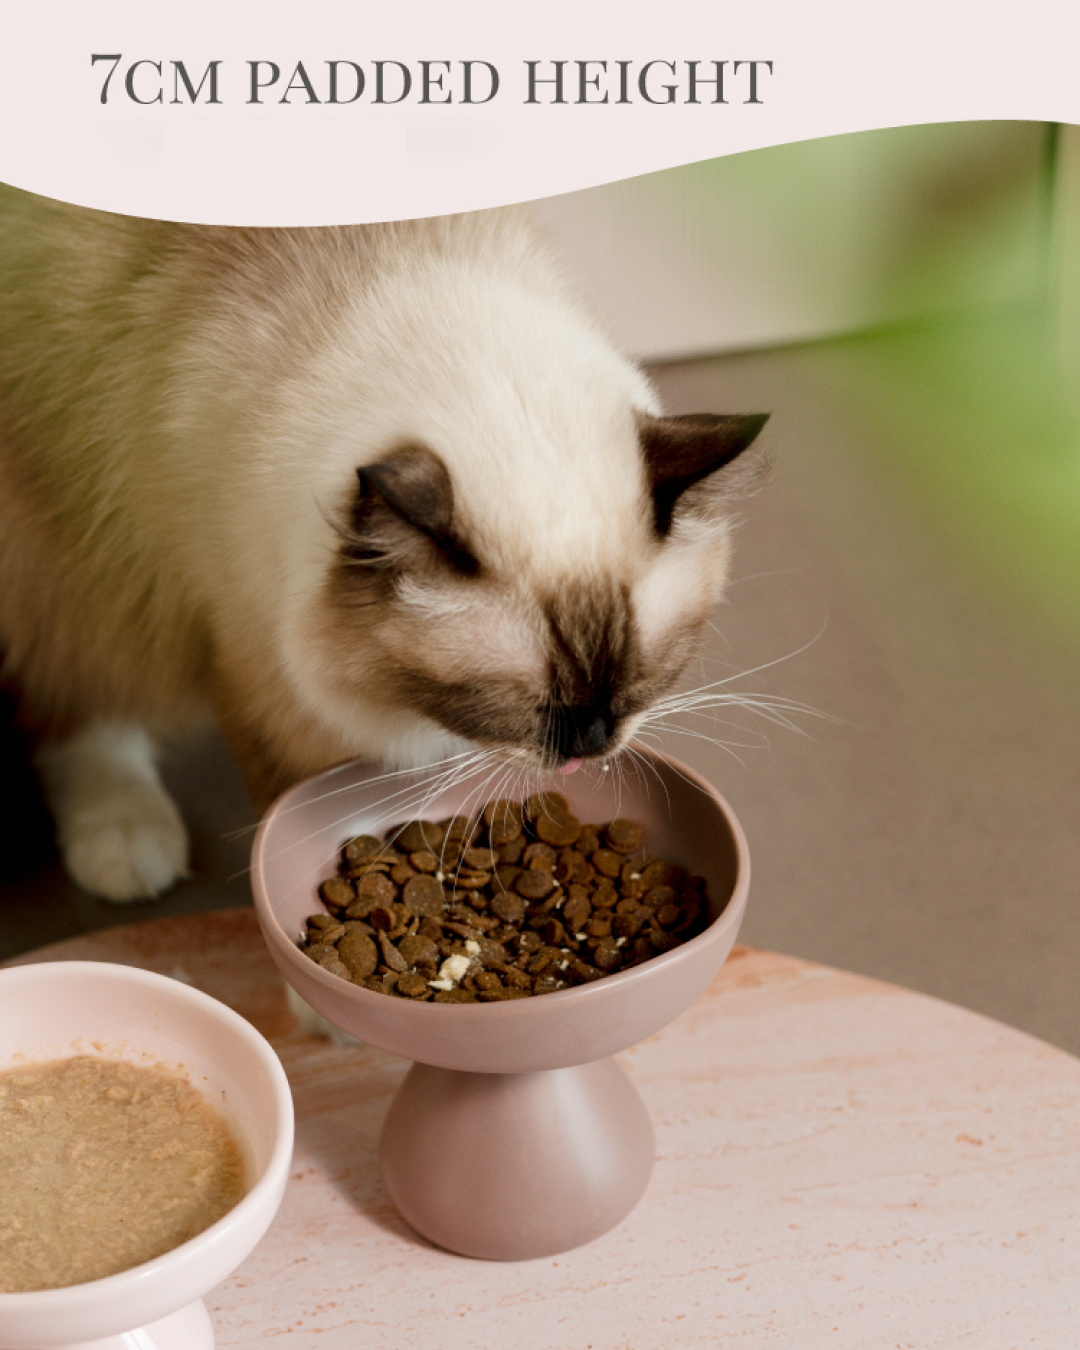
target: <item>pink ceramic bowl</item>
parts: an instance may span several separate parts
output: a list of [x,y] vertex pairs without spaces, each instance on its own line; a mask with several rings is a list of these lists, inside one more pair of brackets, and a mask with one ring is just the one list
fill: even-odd
[[[621,815],[644,824],[646,849],[706,877],[713,918],[707,931],[669,953],[592,984],[534,998],[490,1004],[419,1004],[357,987],[315,965],[296,945],[308,915],[321,909],[317,885],[334,874],[341,846],[352,835],[383,831],[412,817],[380,806],[391,790],[378,770],[360,763],[346,764],[295,787],[280,798],[264,818],[252,850],[252,882],[259,921],[275,962],[303,999],[332,1022],[363,1041],[428,1065],[466,1071],[519,1073],[587,1063],[621,1051],[662,1029],[702,993],[725,961],[743,916],[749,885],[749,856],[741,826],[715,789],[686,765],[638,746],[650,769],[620,777],[586,772],[553,777],[543,786],[564,794],[581,820],[600,823]],[[466,778],[427,803],[423,814],[432,819],[477,812],[486,802],[487,778]]]
[[[487,778],[463,779],[417,808],[387,809],[387,777],[361,764],[343,765],[286,793],[266,815],[254,844],[252,878],[258,916],[272,955],[288,981],[313,1008],[356,1037],[415,1061],[386,1114],[379,1155],[386,1189],[403,1217],[421,1234],[449,1250],[487,1259],[522,1260],[554,1255],[600,1236],[630,1212],[647,1186],[656,1150],[647,1106],[612,1056],[660,1030],[693,1002],[712,980],[732,947],[745,907],[749,882],[748,850],[739,824],[714,789],[685,765],[639,748],[645,769],[618,781],[595,770],[551,779],[544,787],[565,793],[578,817],[597,824],[625,815],[643,823],[646,849],[706,877],[712,921],[702,934],[669,953],[591,984],[532,998],[489,1004],[418,1004],[358,987],[318,967],[295,945],[307,915],[320,909],[317,884],[334,874],[341,844],[358,833],[380,833],[416,814],[435,819],[478,812],[492,791]],[[396,778],[399,802],[419,796]]]
[[237,1206],[203,1233],[154,1260],[100,1280],[53,1290],[0,1294],[0,1345],[5,1350],[28,1350],[93,1343],[93,1350],[211,1350],[214,1335],[200,1298],[244,1260],[268,1228],[281,1202],[292,1155],[293,1111],[289,1086],[274,1050],[248,1022],[212,997],[161,975],[121,965],[87,962],[54,962],[0,971],[0,1070],[24,1063],[85,1054],[176,1067],[222,1112],[246,1155],[249,1190]]

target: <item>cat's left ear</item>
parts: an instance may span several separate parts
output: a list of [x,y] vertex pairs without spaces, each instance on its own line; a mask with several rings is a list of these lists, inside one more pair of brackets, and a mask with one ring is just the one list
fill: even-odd
[[727,415],[691,414],[665,417],[639,416],[640,438],[654,503],[654,523],[658,534],[665,535],[670,531],[674,510],[683,493],[733,462],[755,439],[768,419],[768,415]]

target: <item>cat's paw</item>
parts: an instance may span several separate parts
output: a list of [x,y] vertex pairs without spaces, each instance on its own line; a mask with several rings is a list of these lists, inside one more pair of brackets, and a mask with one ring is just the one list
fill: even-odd
[[40,753],[38,762],[57,827],[57,840],[68,873],[81,887],[112,902],[128,902],[158,895],[188,873],[188,836],[180,813],[158,778],[150,739],[140,728],[100,726]]
[[74,880],[85,889],[116,903],[155,897],[188,873],[188,836],[178,810],[163,789],[152,784],[136,783],[114,792],[92,806],[81,808],[61,824],[60,844],[65,866]]

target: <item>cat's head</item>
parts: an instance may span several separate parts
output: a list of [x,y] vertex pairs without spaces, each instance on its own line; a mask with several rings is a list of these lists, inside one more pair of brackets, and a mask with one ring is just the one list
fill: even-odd
[[694,652],[726,579],[731,501],[754,479],[756,455],[740,459],[767,419],[761,415],[665,417],[625,404],[585,427],[569,448],[534,426],[521,431],[528,444],[464,448],[451,434],[440,445],[439,429],[390,445],[377,459],[360,467],[340,514],[338,550],[325,587],[320,637],[327,654],[322,668],[342,716],[362,703],[367,724],[382,719],[391,758],[423,757],[423,750],[401,751],[400,730],[414,716],[470,744],[499,750],[521,767],[549,769],[618,752],[657,700],[670,690]]

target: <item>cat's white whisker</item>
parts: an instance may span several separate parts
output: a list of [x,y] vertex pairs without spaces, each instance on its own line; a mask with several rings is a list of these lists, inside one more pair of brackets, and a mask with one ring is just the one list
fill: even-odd
[[[413,767],[387,771],[373,778],[364,779],[366,787],[381,782],[408,777],[474,756],[475,751],[463,751],[458,754],[419,768]],[[279,810],[282,816],[298,810],[305,810],[314,804],[354,790],[354,784],[346,784],[341,787],[330,789],[313,797],[306,798],[304,802]],[[225,833],[222,837],[229,841],[235,841],[255,832],[259,827],[260,822],[256,822]],[[339,774],[354,768],[354,762],[348,761],[327,770],[324,777]]]
[[[407,815],[413,807],[424,799],[424,795],[435,785],[437,793],[445,790],[444,783],[451,781],[457,775],[471,770],[472,762],[468,760],[465,765],[457,764],[436,774],[424,774],[423,770],[410,770],[414,776],[424,775],[419,780],[363,808],[363,814],[371,821],[370,830],[376,830],[392,818],[402,813]],[[282,850],[282,854],[333,830],[341,830],[345,823],[357,814],[353,811],[340,816],[328,824],[289,845],[289,849]],[[474,753],[472,761],[483,759],[482,753]],[[357,790],[354,784],[351,790]]]

